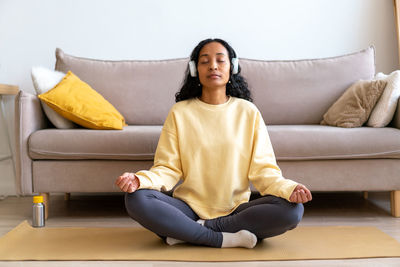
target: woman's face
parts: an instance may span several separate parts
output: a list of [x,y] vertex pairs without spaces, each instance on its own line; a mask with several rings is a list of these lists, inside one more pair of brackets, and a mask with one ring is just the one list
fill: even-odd
[[212,88],[226,86],[229,80],[230,76],[230,64],[229,55],[227,49],[221,44],[217,42],[212,42],[207,44],[200,50],[198,62],[197,67],[199,79],[201,84],[205,87]]

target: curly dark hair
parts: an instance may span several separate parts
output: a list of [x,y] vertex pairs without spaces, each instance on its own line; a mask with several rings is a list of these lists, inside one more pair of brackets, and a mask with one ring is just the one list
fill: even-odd
[[[251,94],[246,81],[244,77],[240,75],[241,69],[240,64],[239,66],[237,74],[232,74],[233,67],[231,63],[230,76],[230,83],[226,83],[226,95],[232,96],[244,99],[252,102]],[[175,94],[175,101],[177,102],[201,96],[202,94],[202,87],[199,80],[198,76],[194,77],[190,76],[189,66],[188,66],[185,73],[185,79],[181,88],[180,91]],[[229,54],[229,58],[230,62],[236,57],[236,53],[230,45],[226,41],[217,38],[213,39],[209,38],[202,41],[195,47],[191,54],[190,59],[196,62],[196,67],[198,63],[200,50],[207,44],[213,42],[217,42],[223,45],[227,50]]]

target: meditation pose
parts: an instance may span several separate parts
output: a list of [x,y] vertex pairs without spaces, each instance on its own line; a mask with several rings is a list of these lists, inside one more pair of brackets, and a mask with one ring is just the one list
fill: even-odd
[[[303,185],[283,177],[277,163],[267,129],[261,113],[253,103],[247,83],[240,73],[241,71],[235,51],[228,43],[220,39],[207,39],[200,42],[193,50],[182,88],[175,96],[176,103],[171,108],[164,123],[155,154],[153,166],[148,170],[142,170],[135,173],[125,173],[118,177],[115,183],[125,194],[125,203],[128,214],[141,225],[155,233],[170,245],[185,242],[193,244],[215,247],[238,247],[253,248],[259,240],[281,234],[296,227],[302,218],[304,210],[303,203],[312,200],[311,192]],[[250,181],[259,193],[259,197],[251,200]],[[167,193],[174,189],[172,195]]]

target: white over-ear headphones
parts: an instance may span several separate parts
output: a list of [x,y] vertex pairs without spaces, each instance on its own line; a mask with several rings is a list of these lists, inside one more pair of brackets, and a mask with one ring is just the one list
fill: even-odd
[[194,60],[190,60],[192,61],[189,61],[189,68],[191,77],[196,77],[197,75],[196,64]]
[[[189,69],[191,77],[196,77],[197,75],[197,70],[195,61],[191,60],[190,62],[189,60]],[[232,74],[237,74],[239,70],[238,71],[239,65],[239,59],[237,58],[232,58],[231,62],[232,62],[233,69],[232,70]]]

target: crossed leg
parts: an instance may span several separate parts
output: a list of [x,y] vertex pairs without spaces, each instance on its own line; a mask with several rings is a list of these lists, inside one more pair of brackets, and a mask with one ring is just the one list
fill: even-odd
[[230,232],[235,232],[242,229],[248,230],[256,235],[258,239],[262,239],[282,234],[287,231],[295,228],[302,218],[304,210],[303,204],[292,203],[282,198],[270,195],[266,195],[242,204],[232,213],[229,215],[205,221],[204,225],[209,228],[215,231]]
[[186,203],[178,199],[169,196],[159,191],[145,189],[141,189],[133,193],[127,193],[125,196],[125,204],[128,214],[135,220],[144,227],[157,234],[162,238],[171,237],[175,239],[182,240],[194,244],[216,247],[222,247],[222,232],[212,230],[203,226],[196,222],[199,218]]

